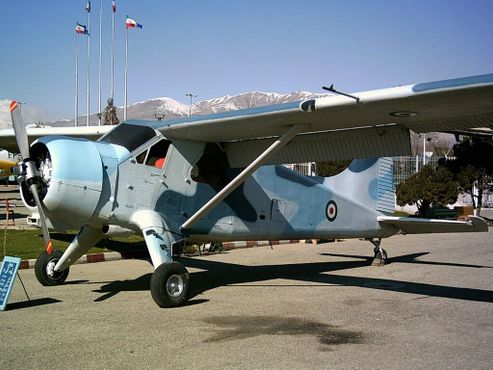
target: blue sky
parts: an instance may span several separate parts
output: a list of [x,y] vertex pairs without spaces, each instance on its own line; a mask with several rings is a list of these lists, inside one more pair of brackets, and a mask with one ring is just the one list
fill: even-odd
[[[221,0],[196,1],[170,0],[117,0],[116,69],[115,104],[123,105],[125,14],[135,18],[144,28],[129,30],[129,103],[156,97],[168,96],[185,103],[189,101],[185,94],[190,91],[196,93],[199,100],[251,91],[288,92],[299,90],[321,92],[321,86],[334,83],[337,89],[350,92],[493,72],[493,0],[389,0],[359,1]],[[85,0],[8,1],[0,0],[0,101],[13,98],[23,101],[43,120],[73,117],[75,70],[75,25],[77,21],[86,25]],[[99,0],[93,0],[92,5],[91,112],[97,111],[97,83],[99,28]],[[109,95],[110,43],[110,0],[103,0],[105,9],[103,32],[103,103]],[[87,54],[85,37],[80,37],[79,110],[82,115],[85,111],[85,88]]]

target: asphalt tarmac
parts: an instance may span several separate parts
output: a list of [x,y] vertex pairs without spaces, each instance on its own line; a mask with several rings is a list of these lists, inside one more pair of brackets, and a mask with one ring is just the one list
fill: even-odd
[[147,261],[127,260],[73,266],[66,285],[54,287],[42,287],[35,279],[33,270],[21,270],[20,274],[31,298],[29,304],[21,285],[17,279],[6,312],[0,312],[0,369],[115,369],[156,368],[172,369],[493,369],[493,229],[488,233],[406,236],[397,236],[381,242],[391,258],[385,267],[370,267],[371,243],[356,240],[317,245],[305,244],[253,248],[182,260],[191,272],[192,296],[187,306],[171,309],[160,309],[152,300],[149,290],[152,267]]

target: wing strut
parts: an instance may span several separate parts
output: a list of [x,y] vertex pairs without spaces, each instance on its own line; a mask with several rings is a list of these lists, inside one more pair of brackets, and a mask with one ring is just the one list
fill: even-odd
[[193,225],[218,204],[222,201],[245,181],[247,177],[253,173],[256,170],[273,155],[281,149],[287,144],[301,131],[305,128],[305,124],[297,124],[290,127],[290,129],[273,143],[236,177],[227,185],[196,212],[185,222],[180,227],[181,230],[188,229]]

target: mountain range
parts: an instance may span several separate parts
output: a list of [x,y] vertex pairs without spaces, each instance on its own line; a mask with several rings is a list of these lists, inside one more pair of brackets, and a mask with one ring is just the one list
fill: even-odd
[[[306,99],[322,97],[329,94],[320,94],[302,91],[297,92],[283,94],[267,92],[250,92],[232,96],[228,95],[221,97],[197,102],[190,105],[179,102],[177,100],[167,97],[154,98],[132,104],[127,107],[127,119],[152,119],[161,118],[166,120],[189,116],[190,110],[192,115],[204,115],[228,111],[244,109],[276,104],[298,101]],[[44,123],[50,126],[74,126],[74,120],[65,119]],[[117,115],[121,122],[123,118],[123,107],[117,107]],[[90,124],[97,124],[98,120],[96,113],[90,116]],[[79,116],[79,125],[86,125],[86,116]]]

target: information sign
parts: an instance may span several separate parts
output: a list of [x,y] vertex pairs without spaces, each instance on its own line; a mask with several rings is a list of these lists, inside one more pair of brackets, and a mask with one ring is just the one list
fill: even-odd
[[0,310],[4,310],[7,304],[8,299],[10,295],[15,278],[20,265],[21,259],[16,257],[5,256],[2,264],[0,270]]

